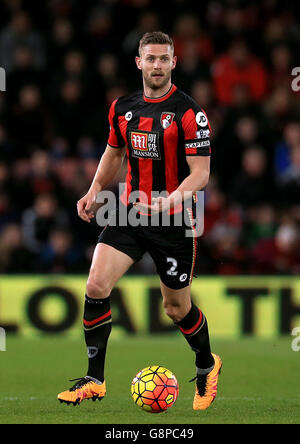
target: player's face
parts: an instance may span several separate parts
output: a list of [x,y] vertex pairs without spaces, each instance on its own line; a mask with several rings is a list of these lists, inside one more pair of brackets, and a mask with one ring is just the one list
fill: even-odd
[[173,54],[173,51],[170,45],[156,44],[150,44],[143,47],[141,53],[140,57],[136,57],[136,62],[138,67],[142,72],[144,82],[147,87],[156,90],[161,89],[169,83],[171,78],[171,71],[175,68],[176,62],[176,58]]

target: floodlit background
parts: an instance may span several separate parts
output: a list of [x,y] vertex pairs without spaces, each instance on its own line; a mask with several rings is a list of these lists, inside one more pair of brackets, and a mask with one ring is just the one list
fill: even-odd
[[[141,75],[135,65],[138,42],[145,31],[163,30],[173,36],[178,63],[172,77],[176,86],[192,96],[206,112],[212,127],[212,171],[205,198],[205,235],[200,239],[199,278],[193,282],[193,297],[208,317],[214,348],[226,361],[220,395],[205,422],[300,422],[298,383],[292,380],[299,370],[296,338],[289,333],[300,324],[300,92],[300,83],[291,71],[299,65],[300,27],[295,2],[236,0],[167,1],[135,0],[3,0],[0,4],[0,66],[6,71],[6,92],[0,92],[0,325],[7,333],[6,352],[0,352],[0,422],[115,422],[154,421],[153,417],[142,415],[128,398],[127,385],[138,370],[157,360],[173,370],[181,381],[193,376],[193,356],[161,310],[158,278],[152,260],[146,255],[116,287],[112,299],[115,328],[111,337],[112,357],[107,359],[113,390],[106,417],[99,418],[91,407],[84,407],[86,414],[70,418],[63,409],[56,410],[56,393],[64,389],[68,378],[82,376],[86,363],[81,328],[82,308],[85,283],[95,244],[100,230],[96,223],[87,225],[77,217],[76,202],[88,189],[106,145],[109,128],[107,116],[110,104],[115,98],[142,88]],[[193,389],[188,386],[165,422],[198,422],[189,413]],[[110,189],[116,191],[126,172],[125,167]],[[174,351],[174,344],[183,353],[179,357]],[[119,352],[125,365],[119,368]],[[290,348],[293,339],[297,349]]]

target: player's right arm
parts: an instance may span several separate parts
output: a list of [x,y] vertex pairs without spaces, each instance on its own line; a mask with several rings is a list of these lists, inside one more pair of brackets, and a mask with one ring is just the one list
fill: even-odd
[[117,101],[116,99],[110,107],[109,116],[110,130],[107,147],[101,159],[94,177],[93,181],[87,194],[80,199],[77,204],[77,209],[79,217],[86,222],[90,222],[100,205],[96,204],[96,199],[99,192],[106,189],[106,188],[112,181],[121,167],[126,151],[126,144],[121,135],[118,125],[118,121],[115,109]]
[[100,161],[92,183],[89,190],[86,195],[81,198],[77,203],[77,209],[79,217],[86,222],[90,222],[95,215],[95,212],[98,207],[96,200],[98,193],[106,188],[112,181],[120,169],[126,152],[126,148],[116,149],[108,145]]

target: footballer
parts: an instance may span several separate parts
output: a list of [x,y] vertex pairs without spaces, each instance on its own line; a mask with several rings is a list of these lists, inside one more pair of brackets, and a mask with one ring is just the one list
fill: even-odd
[[[75,381],[73,387],[59,394],[58,399],[62,402],[79,404],[86,399],[102,399],[106,394],[106,384],[104,372],[107,345],[112,327],[110,296],[113,287],[132,265],[148,252],[153,259],[159,276],[164,311],[178,327],[195,354],[195,392],[193,404],[193,410],[206,410],[216,397],[218,378],[222,365],[221,358],[211,352],[207,320],[204,314],[191,300],[191,285],[197,257],[197,236],[192,223],[195,212],[196,192],[203,189],[208,182],[210,171],[210,126],[206,114],[196,102],[172,83],[171,74],[176,65],[173,41],[168,35],[161,32],[146,33],[141,39],[136,64],[142,75],[144,89],[119,98],[111,104],[109,115],[110,130],[107,147],[101,159],[93,181],[86,195],[79,200],[77,206],[79,218],[89,223],[95,215],[94,207],[98,193],[107,188],[118,172],[126,155],[128,165],[125,189],[119,200],[116,212],[136,211],[142,218],[151,219],[152,215],[168,212],[170,222],[167,227],[163,223],[153,226],[149,223],[136,226],[109,223],[101,232],[94,254],[86,286],[83,325],[88,355],[88,368],[85,376]],[[174,224],[179,212],[183,219],[191,221],[192,236],[186,236],[186,226]],[[191,197],[189,209],[184,205],[186,197]],[[138,193],[139,199],[131,200],[132,193]],[[185,211],[189,218],[183,218]],[[158,192],[160,197],[152,197]]]

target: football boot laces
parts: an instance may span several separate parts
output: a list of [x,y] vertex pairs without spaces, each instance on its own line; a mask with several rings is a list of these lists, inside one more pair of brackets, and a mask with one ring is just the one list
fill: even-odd
[[196,381],[196,382],[198,393],[200,396],[204,396],[206,392],[207,388],[207,380],[208,372],[207,374],[199,375],[197,375],[192,379],[188,382],[192,382]]

